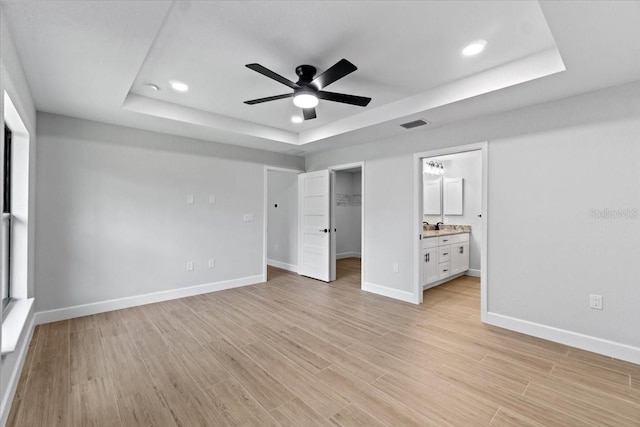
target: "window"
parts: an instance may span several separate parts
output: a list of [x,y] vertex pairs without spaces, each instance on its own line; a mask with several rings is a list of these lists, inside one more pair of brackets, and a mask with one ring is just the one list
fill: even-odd
[[4,131],[4,145],[3,149],[4,153],[3,174],[3,200],[2,223],[2,291],[2,305],[3,309],[7,306],[11,298],[11,225],[12,221],[11,208],[11,167],[12,159],[11,140],[12,134],[10,129],[5,124]]

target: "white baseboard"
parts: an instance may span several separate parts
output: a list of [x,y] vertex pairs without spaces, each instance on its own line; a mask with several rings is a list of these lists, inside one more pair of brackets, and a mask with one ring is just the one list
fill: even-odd
[[297,273],[298,271],[298,266],[296,265],[290,264],[275,260],[269,259],[267,259],[267,265],[286,270],[291,271]]
[[633,363],[640,364],[640,348],[574,332],[519,319],[494,313],[488,312],[486,322],[491,325],[537,337],[585,350]]
[[368,282],[363,282],[362,286],[362,290],[380,295],[407,302],[415,304],[420,304],[415,299],[414,293],[411,292],[398,290],[396,289],[378,285]]
[[95,314],[153,303],[207,293],[265,282],[263,275],[252,276],[212,283],[134,296],[86,304],[39,312],[35,313],[35,323],[40,324],[47,323]]
[[475,277],[481,277],[481,270],[479,269],[470,269],[466,271],[465,275]]
[[359,252],[347,252],[343,253],[340,253],[336,254],[336,259],[355,258],[361,258],[361,253]]
[[2,399],[0,402],[0,426],[5,426],[11,409],[11,405],[13,401],[28,350],[32,337],[35,326],[35,315],[31,314],[29,318],[25,329],[26,333],[24,340],[18,344],[15,352],[10,354],[16,354],[16,361],[12,371],[5,374],[10,376],[7,382],[7,388],[2,395]]

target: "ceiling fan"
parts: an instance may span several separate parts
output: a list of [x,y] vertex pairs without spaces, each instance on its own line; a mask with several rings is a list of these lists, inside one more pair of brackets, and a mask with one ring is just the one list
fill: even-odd
[[325,87],[357,70],[357,67],[346,59],[342,59],[315,78],[316,68],[310,65],[301,65],[296,67],[295,71],[299,78],[295,83],[257,63],[246,64],[246,67],[266,76],[287,86],[294,91],[290,93],[245,101],[245,104],[251,105],[293,97],[293,103],[303,110],[304,121],[316,118],[316,113],[315,109],[320,99],[364,107],[369,104],[371,98],[332,92],[324,91]]

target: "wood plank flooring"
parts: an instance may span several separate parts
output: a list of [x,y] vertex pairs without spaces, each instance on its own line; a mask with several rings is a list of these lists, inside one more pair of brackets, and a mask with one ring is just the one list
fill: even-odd
[[348,259],[338,261],[338,281],[326,284],[271,267],[267,283],[38,326],[34,333],[7,426],[375,426],[640,426],[640,366],[482,324],[479,320],[479,281],[465,276],[424,292],[424,305],[416,306],[360,291],[360,260]]

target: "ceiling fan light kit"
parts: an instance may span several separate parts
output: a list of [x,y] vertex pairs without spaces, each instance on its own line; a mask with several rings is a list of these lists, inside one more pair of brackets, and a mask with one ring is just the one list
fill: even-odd
[[332,92],[322,90],[323,88],[357,70],[357,67],[345,59],[342,59],[316,78],[316,68],[309,65],[299,65],[295,71],[299,78],[295,83],[257,63],[247,64],[246,67],[251,69],[293,89],[293,93],[285,94],[245,101],[245,104],[251,105],[293,97],[293,104],[303,110],[304,121],[316,118],[315,108],[318,104],[320,99],[364,107],[369,104],[371,98]]
[[309,90],[305,90],[305,88],[301,88],[301,89],[294,92],[293,102],[297,107],[305,109],[306,108],[313,108],[317,106],[319,101],[315,93]]

